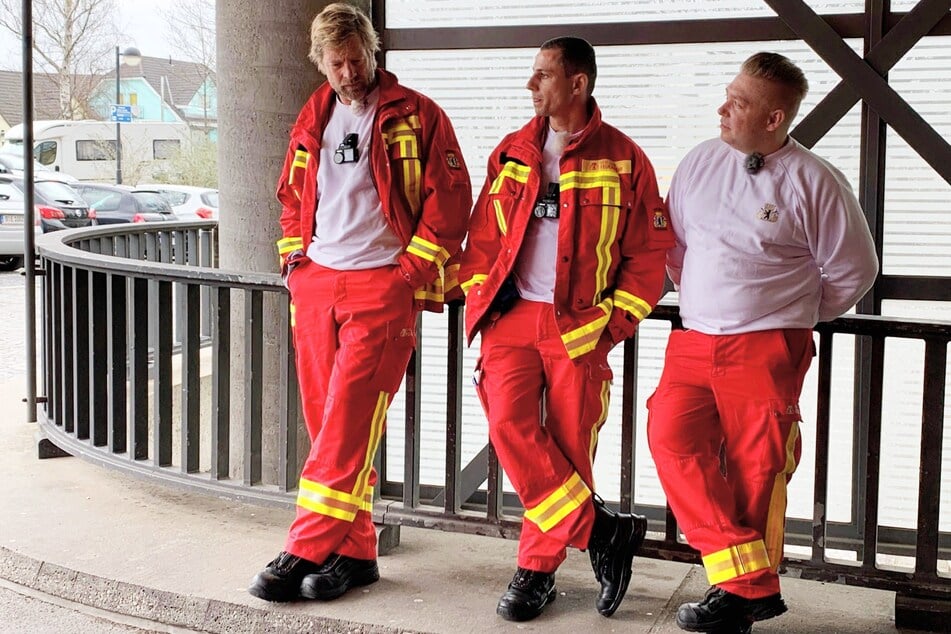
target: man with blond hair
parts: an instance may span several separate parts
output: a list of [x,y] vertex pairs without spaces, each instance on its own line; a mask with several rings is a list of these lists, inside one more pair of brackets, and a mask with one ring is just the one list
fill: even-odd
[[394,75],[376,67],[374,54],[379,50],[379,40],[368,17],[350,5],[335,2],[322,10],[312,22],[310,58],[327,78],[304,105],[290,134],[290,144],[276,195],[283,208],[280,220],[283,236],[278,243],[283,278],[291,296],[291,315],[303,412],[312,445],[300,477],[296,518],[290,528],[284,550],[254,578],[248,592],[264,600],[334,599],[353,587],[371,584],[379,578],[372,504],[376,473],[372,465],[385,425],[387,408],[399,386],[415,343],[417,314],[420,309],[440,310],[445,296],[457,284],[449,260],[464,238],[471,197],[470,179],[449,118],[432,100],[400,84]]

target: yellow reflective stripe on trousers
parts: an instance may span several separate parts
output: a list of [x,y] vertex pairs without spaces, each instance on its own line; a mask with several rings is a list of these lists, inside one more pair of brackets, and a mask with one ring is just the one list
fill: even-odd
[[361,510],[372,513],[374,500],[374,487],[367,487],[366,491],[364,495],[363,504],[361,507]]
[[625,291],[618,289],[614,291],[614,307],[617,309],[622,309],[633,315],[639,321],[643,320],[649,315],[652,310],[651,305],[643,299]]
[[319,483],[308,480],[302,477],[299,482],[299,491],[297,499],[297,505],[311,512],[345,521],[352,522],[363,503],[363,497],[354,495],[344,492],[334,490]]
[[332,489],[322,484],[301,477],[299,483],[299,491],[297,499],[298,506],[311,512],[349,522],[353,522],[357,512],[372,507],[372,487],[368,484],[373,462],[382,434],[385,423],[386,412],[389,402],[389,394],[381,391],[377,398],[377,403],[372,417],[364,465],[356,477],[353,491],[349,493]]
[[723,550],[706,555],[702,559],[708,578],[708,582],[712,585],[720,584],[746,574],[770,567],[770,563],[765,544],[762,539],[730,547]]
[[593,350],[609,320],[613,300],[609,298],[596,305],[603,311],[604,315],[582,326],[562,335],[562,339],[569,357],[573,359]]
[[373,467],[373,460],[376,454],[385,426],[387,409],[389,404],[390,394],[381,391],[378,395],[375,409],[372,417],[367,447],[367,452],[364,459],[364,464],[356,479],[353,495],[360,497],[369,487],[369,476]]
[[606,380],[602,382],[600,397],[601,408],[599,416],[594,426],[592,427],[589,448],[589,460],[593,466],[597,447],[600,429],[606,420],[608,414],[610,395],[611,381]]
[[591,491],[581,479],[578,473],[574,472],[570,478],[538,505],[525,511],[525,518],[537,525],[542,532],[547,532],[557,525],[564,518],[582,505],[591,496]]
[[407,248],[407,252],[415,255],[423,259],[436,264],[441,268],[449,258],[449,254],[444,248],[439,245],[426,240],[414,234]]
[[799,435],[799,427],[798,422],[792,425],[786,443],[786,462],[784,470],[776,475],[769,505],[765,535],[765,540],[768,556],[774,570],[776,570],[782,558],[783,552],[785,517],[787,505],[787,481],[794,472],[797,466],[795,455],[796,442]]
[[464,293],[468,294],[469,289],[476,284],[484,283],[488,276],[485,274],[475,274],[469,279],[461,282],[460,285]]
[[303,248],[303,241],[301,237],[292,236],[283,238],[277,241],[277,247],[280,255],[284,255],[293,251]]

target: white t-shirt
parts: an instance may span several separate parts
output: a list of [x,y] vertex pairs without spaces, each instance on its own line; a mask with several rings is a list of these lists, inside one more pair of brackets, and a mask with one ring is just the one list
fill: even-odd
[[811,328],[818,322],[838,317],[854,305],[872,285],[878,270],[878,261],[865,217],[845,177],[834,167],[790,138],[782,148],[765,157],[765,164],[756,174],[745,170],[746,155],[717,138],[700,144],[684,158],[673,177],[667,199],[677,243],[668,253],[667,271],[679,291],[680,312],[685,327],[709,334],[734,334],[776,328]]
[[[558,236],[559,218],[540,218],[533,216],[529,221],[514,267],[515,284],[521,298],[539,302],[552,303],[554,294]],[[549,127],[542,153],[542,175],[539,195],[544,196],[547,192],[549,183],[560,183],[560,159],[565,145],[559,142],[556,133]]]
[[[374,268],[395,264],[404,250],[401,242],[385,220],[380,199],[372,178],[369,162],[369,148],[379,96],[379,89],[374,89],[368,97],[367,103],[362,113],[356,114],[344,104],[335,101],[333,111],[323,131],[317,177],[317,206],[314,236],[306,255],[319,265],[338,270],[353,270]],[[347,135],[352,133],[357,135],[356,147],[358,154],[356,162],[334,163],[334,154]]]

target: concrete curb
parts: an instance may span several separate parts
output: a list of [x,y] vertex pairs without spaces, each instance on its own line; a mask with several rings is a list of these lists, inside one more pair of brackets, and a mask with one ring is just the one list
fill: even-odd
[[37,560],[0,546],[0,577],[14,584],[67,601],[118,615],[211,634],[231,634],[238,631],[296,634],[303,632],[319,632],[329,634],[416,634],[417,631],[362,623],[312,615],[261,609],[212,599],[206,599],[113,580]]

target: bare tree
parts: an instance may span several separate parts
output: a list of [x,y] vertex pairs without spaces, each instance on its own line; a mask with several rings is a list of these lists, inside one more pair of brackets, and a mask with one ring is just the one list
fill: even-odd
[[[89,98],[103,76],[112,66],[111,48],[116,40],[116,30],[114,19],[116,12],[115,0],[33,0],[34,71],[47,73],[58,91],[59,117],[66,119],[82,118],[90,115]],[[21,2],[17,0],[0,0],[0,26],[19,36],[23,33],[21,21]]]
[[214,76],[216,65],[216,41],[215,0],[174,0],[169,7],[162,11],[167,23],[167,35],[169,43],[178,51],[181,57],[195,63],[191,71],[198,74],[196,78],[200,84],[203,113],[204,134],[208,133],[208,113],[210,105],[209,82]]

